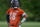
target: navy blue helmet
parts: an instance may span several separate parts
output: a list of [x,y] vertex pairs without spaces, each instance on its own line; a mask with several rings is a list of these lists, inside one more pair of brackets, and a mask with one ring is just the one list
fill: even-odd
[[18,0],[12,0],[11,3],[12,5],[16,5],[18,8],[19,4]]

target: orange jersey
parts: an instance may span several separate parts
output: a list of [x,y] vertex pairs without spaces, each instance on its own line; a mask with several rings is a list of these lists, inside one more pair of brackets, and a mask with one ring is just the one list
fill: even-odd
[[16,25],[20,20],[21,17],[24,12],[24,11],[18,8],[15,10],[12,9],[14,8],[10,8],[7,13],[9,16],[10,14],[10,26],[12,24]]

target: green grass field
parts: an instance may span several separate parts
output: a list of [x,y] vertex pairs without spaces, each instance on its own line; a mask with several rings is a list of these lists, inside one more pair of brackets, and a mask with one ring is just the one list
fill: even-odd
[[[26,22],[22,24],[22,27],[40,27],[40,22]],[[0,27],[8,27],[7,22],[0,22]]]

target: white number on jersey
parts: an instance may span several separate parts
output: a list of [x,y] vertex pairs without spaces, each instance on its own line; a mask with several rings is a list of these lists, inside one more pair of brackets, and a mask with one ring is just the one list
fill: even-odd
[[11,11],[10,16],[10,20],[12,17],[12,20],[15,20],[16,13],[11,14],[13,13]]

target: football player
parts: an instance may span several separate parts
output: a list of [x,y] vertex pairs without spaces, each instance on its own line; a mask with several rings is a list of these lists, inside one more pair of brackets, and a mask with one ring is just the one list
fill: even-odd
[[[21,25],[27,18],[28,17],[26,13],[22,10],[15,6],[17,5],[13,4],[12,6],[14,6],[8,10],[7,13],[7,21],[10,27],[18,27],[19,26],[20,27]],[[24,17],[20,23],[20,20],[21,16],[25,16]]]
[[[22,10],[17,7],[15,3],[12,3],[12,7],[7,11],[7,21],[9,25],[9,27],[21,27],[21,25],[27,18],[28,17],[26,13]],[[25,16],[24,17],[21,22],[20,20],[21,16]]]

